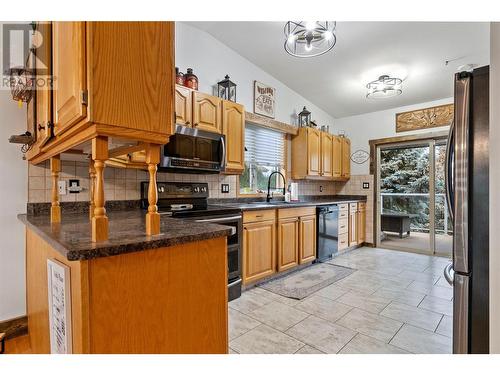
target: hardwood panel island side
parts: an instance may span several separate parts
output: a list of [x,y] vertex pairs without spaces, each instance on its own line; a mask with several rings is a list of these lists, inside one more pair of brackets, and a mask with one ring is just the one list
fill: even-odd
[[109,240],[96,242],[91,239],[91,224],[88,213],[63,214],[64,220],[51,224],[50,215],[19,215],[19,219],[26,224],[26,277],[28,328],[32,353],[51,353],[50,336],[47,261],[53,259],[69,268],[69,296],[71,333],[70,352],[86,354],[105,353],[228,353],[227,284],[227,236],[231,234],[231,228],[217,224],[197,223],[169,217],[161,217],[159,235],[145,235],[146,221],[143,210],[109,211]]

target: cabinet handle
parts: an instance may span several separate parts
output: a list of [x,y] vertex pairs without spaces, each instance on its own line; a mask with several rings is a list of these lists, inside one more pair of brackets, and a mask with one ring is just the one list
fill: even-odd
[[191,122],[187,121],[186,120],[185,125],[190,125],[190,123]]
[[193,126],[196,127],[198,126],[198,123],[194,123]]

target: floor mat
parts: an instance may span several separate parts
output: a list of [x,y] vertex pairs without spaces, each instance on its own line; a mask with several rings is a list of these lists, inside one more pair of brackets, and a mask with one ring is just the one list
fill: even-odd
[[272,292],[286,297],[300,300],[325,287],[337,281],[346,277],[357,270],[354,269],[325,263],[319,263],[307,268],[274,280],[263,283],[257,286]]

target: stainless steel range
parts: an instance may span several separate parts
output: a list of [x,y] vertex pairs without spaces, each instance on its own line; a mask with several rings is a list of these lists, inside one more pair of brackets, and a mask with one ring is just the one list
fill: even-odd
[[[242,221],[242,214],[240,208],[235,208],[208,204],[209,191],[207,183],[171,182],[157,182],[158,196],[158,210],[161,215],[168,215],[173,217],[191,220],[198,222],[210,222],[232,227],[234,228],[232,235],[227,238],[228,264],[228,301],[238,298],[241,294],[241,285]],[[147,210],[148,204],[148,182],[144,180],[141,184],[141,203],[143,208]]]

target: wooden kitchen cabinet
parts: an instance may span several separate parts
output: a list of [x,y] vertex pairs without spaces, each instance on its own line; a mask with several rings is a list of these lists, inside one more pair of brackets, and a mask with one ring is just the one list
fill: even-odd
[[321,156],[321,170],[320,175],[328,178],[333,176],[333,166],[332,161],[333,153],[332,149],[333,143],[333,138],[331,134],[325,132],[321,132],[321,148],[320,152]]
[[300,217],[299,222],[299,264],[311,262],[316,259],[316,215],[310,215],[308,216]]
[[358,241],[358,210],[357,203],[350,203],[349,206],[349,247],[357,245]]
[[358,218],[357,227],[357,244],[359,245],[363,244],[366,240],[366,203],[362,202],[360,202],[359,204],[358,202],[357,220]]
[[32,149],[27,155],[29,161],[36,164],[69,150],[84,150],[83,144],[99,136],[114,138],[121,141],[165,144],[174,129],[174,22],[52,22],[51,54],[54,85],[52,92],[52,104],[43,98],[37,105],[51,107],[54,126],[54,136],[41,147]]
[[297,217],[281,219],[278,222],[278,256],[277,271],[280,272],[297,266],[299,262],[298,255],[299,257],[299,218]]
[[202,130],[218,133],[222,133],[221,106],[221,99],[207,94],[196,91],[192,91],[193,111],[193,127]]
[[222,131],[225,136],[226,144],[226,165],[225,174],[241,174],[244,169],[244,156],[245,124],[245,111],[243,105],[229,101],[224,100],[222,103]]
[[350,176],[349,162],[350,158],[350,141],[346,138],[334,136],[326,132],[321,131],[314,128],[300,128],[297,135],[292,138],[292,179],[315,179],[338,180],[347,180]]
[[342,177],[342,140],[340,137],[336,136],[332,136],[332,176],[335,180]]
[[243,257],[242,261],[243,277],[243,284],[247,284],[276,273],[276,214],[275,210],[263,210],[261,211],[251,211],[243,213]]
[[349,179],[350,177],[350,167],[351,143],[350,139],[349,139],[345,137],[341,137],[341,141],[342,147],[341,146],[342,157],[342,161],[341,168],[342,172],[341,175],[342,179]]
[[191,92],[193,91],[184,86],[176,85],[175,90],[175,115],[176,125],[192,126],[192,97]]

